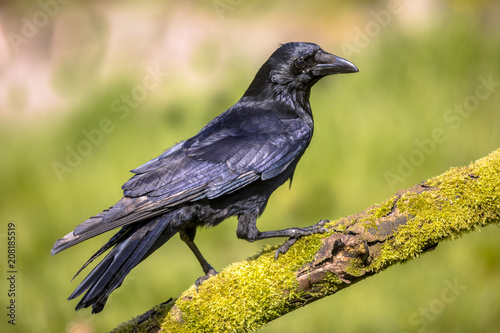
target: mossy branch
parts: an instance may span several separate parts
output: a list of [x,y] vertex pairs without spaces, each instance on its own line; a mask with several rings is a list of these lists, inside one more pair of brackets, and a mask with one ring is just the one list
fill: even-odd
[[256,330],[273,320],[289,312],[350,286],[359,281],[375,274],[394,264],[408,260],[435,248],[440,241],[457,238],[464,233],[500,221],[500,149],[466,167],[453,168],[445,173],[413,187],[399,192],[393,197],[360,213],[328,223],[329,233],[304,237],[291,247],[287,254],[274,259],[275,248],[268,247],[256,256],[229,266],[216,276],[203,283],[197,293],[193,286],[176,299],[157,306],[146,313],[116,328],[113,332],[247,332]]

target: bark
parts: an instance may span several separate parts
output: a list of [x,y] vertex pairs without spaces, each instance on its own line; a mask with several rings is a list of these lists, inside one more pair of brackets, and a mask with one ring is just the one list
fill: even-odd
[[399,192],[381,204],[372,206],[361,212],[327,224],[329,233],[304,237],[295,243],[286,254],[274,259],[275,248],[267,248],[254,257],[231,265],[216,276],[206,281],[196,293],[193,286],[175,299],[159,305],[146,313],[116,328],[114,332],[245,332],[254,331],[282,315],[322,298],[333,294],[381,271],[390,266],[413,258],[433,249],[443,240],[458,238],[462,234],[500,221],[500,149],[466,167],[454,168],[441,175]]

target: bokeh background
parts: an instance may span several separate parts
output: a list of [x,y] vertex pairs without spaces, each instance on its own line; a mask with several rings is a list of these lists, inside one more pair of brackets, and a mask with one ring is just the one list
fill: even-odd
[[[0,332],[105,332],[187,289],[202,272],[188,248],[176,237],[128,275],[122,287],[112,294],[103,313],[91,316],[89,310],[73,311],[76,301],[65,300],[87,272],[69,282],[81,265],[112,235],[103,235],[52,257],[49,250],[55,241],[87,218],[116,202],[121,196],[120,186],[132,175],[128,172],[174,144],[195,134],[206,123],[238,100],[263,62],[284,41],[310,41],[357,64],[360,73],[326,78],[313,87],[311,102],[316,122],[315,137],[298,167],[291,190],[285,185],[274,194],[258,225],[262,230],[311,225],[321,219],[335,219],[357,212],[427,178],[485,156],[500,145],[500,3],[496,1],[393,0],[389,1],[290,1],[234,0],[194,1],[100,1],[67,0],[7,1],[0,4],[0,171],[1,311]],[[265,327],[261,332],[497,332],[500,325],[500,228],[494,225],[439,246],[434,251],[285,316]],[[214,229],[199,231],[196,242],[217,270],[255,254],[266,242],[249,243],[236,239],[236,220],[231,219]],[[17,224],[17,325],[7,325],[6,237],[8,222]],[[436,130],[444,134],[439,140],[432,136]]]

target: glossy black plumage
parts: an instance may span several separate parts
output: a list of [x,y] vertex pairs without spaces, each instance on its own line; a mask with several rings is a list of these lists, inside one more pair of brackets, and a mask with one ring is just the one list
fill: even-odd
[[[122,227],[81,269],[107,250],[112,249],[75,290],[69,299],[85,294],[77,305],[77,309],[92,306],[94,314],[102,310],[110,293],[119,286],[129,271],[177,233],[194,252],[206,275],[198,284],[215,272],[193,243],[197,226],[215,226],[230,216],[238,216],[237,237],[251,241],[273,237],[291,237],[292,241],[301,236],[325,230],[319,225],[307,228],[293,228],[275,231],[260,232],[256,227],[256,219],[263,211],[272,192],[293,176],[296,165],[309,144],[313,133],[313,122],[309,99],[310,88],[321,78],[331,74],[357,72],[357,68],[348,61],[325,52],[314,43],[288,43],[279,47],[261,68],[243,96],[236,104],[210,122],[195,136],[177,144],[156,158],[132,171],[135,175],[122,186],[124,197],[110,208],[80,224],[70,233],[56,242],[52,250],[54,254],[87,239],[116,228]],[[288,247],[283,247],[278,252],[286,252]]]

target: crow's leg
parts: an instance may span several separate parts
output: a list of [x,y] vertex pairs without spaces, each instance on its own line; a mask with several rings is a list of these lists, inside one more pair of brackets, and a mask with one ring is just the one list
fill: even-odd
[[214,268],[210,265],[202,255],[200,251],[196,245],[195,246],[194,240],[196,232],[196,228],[187,228],[179,231],[180,236],[181,240],[185,242],[191,250],[199,262],[206,276],[201,277],[196,280],[195,285],[196,290],[198,290],[198,286],[211,277],[216,275],[217,273]]
[[275,254],[275,258],[277,259],[280,253],[285,254],[288,250],[296,241],[300,237],[318,233],[329,232],[323,225],[330,221],[326,220],[322,220],[313,226],[302,228],[290,228],[282,230],[270,231],[266,231],[262,232],[257,229],[256,224],[256,215],[240,215],[238,221],[237,234],[238,238],[252,242],[258,240],[279,237],[290,237],[287,241],[279,247]]

